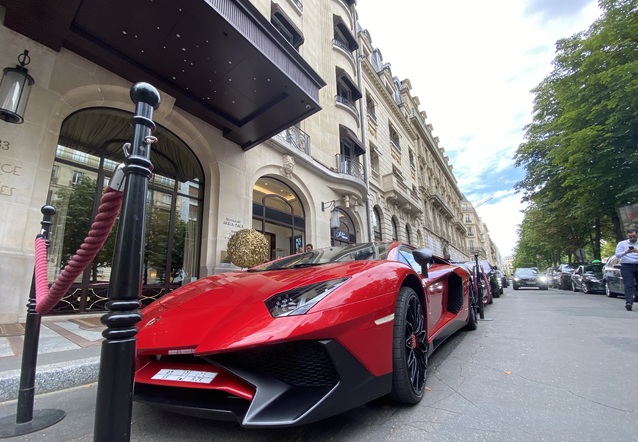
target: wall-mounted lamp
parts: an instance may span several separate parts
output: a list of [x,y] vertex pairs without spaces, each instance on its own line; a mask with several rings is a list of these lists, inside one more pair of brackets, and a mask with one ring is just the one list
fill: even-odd
[[336,201],[338,200],[334,200],[326,202],[321,202],[321,208],[322,212],[326,210],[327,209],[335,207]]
[[321,204],[322,212],[329,208],[333,207],[331,212],[330,225],[331,228],[336,228],[340,227],[340,221],[339,217],[340,215],[339,211],[335,207],[337,200],[333,200],[328,202],[322,202]]
[[28,50],[24,50],[24,52],[18,56],[18,60],[20,64],[13,68],[10,67],[4,68],[2,79],[0,82],[0,120],[15,124],[21,124],[24,120],[23,116],[30,93],[32,87],[35,82],[33,78],[29,74],[25,66],[30,63],[30,58],[28,54]]

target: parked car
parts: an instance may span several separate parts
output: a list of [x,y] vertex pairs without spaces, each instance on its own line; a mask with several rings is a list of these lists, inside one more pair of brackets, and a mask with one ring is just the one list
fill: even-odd
[[[492,287],[493,283],[490,275],[491,269],[491,265],[487,261],[483,260],[479,260],[479,282],[483,287],[482,293],[484,293],[483,300],[483,304],[493,304],[493,297],[499,297],[499,294],[495,295]],[[468,267],[472,272],[475,266],[475,261],[468,261],[463,263]]]
[[618,295],[624,296],[624,286],[620,270],[620,259],[615,256],[611,256],[603,268],[603,281],[605,292],[608,297],[615,297]]
[[274,260],[243,271],[212,275],[180,287],[143,309],[137,337],[134,400],[171,411],[224,420],[236,420],[244,427],[288,427],[306,424],[335,415],[387,394],[398,402],[414,404],[421,400],[425,392],[428,356],[442,341],[460,329],[477,329],[478,300],[473,300],[469,273],[464,266],[455,265],[435,256],[427,249],[416,249],[401,242],[372,242],[319,249]]
[[499,276],[501,280],[501,284],[503,288],[505,288],[509,287],[509,279],[502,270],[499,269],[498,272]]
[[557,268],[555,276],[557,285],[559,289],[566,290],[572,290],[571,279],[571,275],[574,271],[574,268],[569,264],[560,264]]
[[571,282],[573,291],[581,291],[586,294],[596,292],[605,292],[605,285],[603,281],[603,263],[593,263],[592,264],[582,265],[578,266],[571,276],[572,280]]
[[503,293],[503,289],[500,283],[500,278],[496,268],[491,265],[488,260],[480,260],[479,262],[483,268],[486,273],[488,280],[489,280],[490,290],[493,298],[499,298],[502,293]]
[[516,290],[523,287],[536,287],[542,290],[548,290],[547,277],[543,274],[539,273],[535,268],[517,268],[514,273],[513,278],[513,289]]
[[547,267],[545,274],[547,276],[548,282],[548,286],[554,288],[558,288],[558,275],[557,268],[552,266],[553,267]]

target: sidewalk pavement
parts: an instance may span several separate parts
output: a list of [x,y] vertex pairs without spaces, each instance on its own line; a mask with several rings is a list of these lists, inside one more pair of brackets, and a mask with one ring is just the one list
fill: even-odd
[[[99,359],[103,338],[101,333],[106,328],[99,322],[103,314],[77,315],[69,316],[45,316],[41,318],[36,374],[35,393],[39,394],[97,382],[99,369]],[[0,402],[16,399],[18,395],[20,375],[22,367],[22,357],[24,337],[24,324],[0,324]]]

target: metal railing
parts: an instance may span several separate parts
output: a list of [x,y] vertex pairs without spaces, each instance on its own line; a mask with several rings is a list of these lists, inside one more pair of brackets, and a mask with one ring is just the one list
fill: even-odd
[[346,43],[342,42],[342,41],[335,38],[333,38],[332,43],[333,41],[333,46],[335,46],[343,50],[348,56],[351,60],[353,63],[355,60],[354,56],[351,50]]
[[306,154],[310,155],[310,139],[309,135],[302,130],[296,126],[292,126],[277,134],[276,137],[281,139],[285,141]]
[[340,173],[346,174],[362,180],[365,180],[362,164],[348,156],[341,154],[337,154],[336,157],[337,171]]
[[336,102],[337,102],[347,107],[353,112],[354,112],[358,119],[359,114],[355,105],[348,98],[337,95],[335,98]]

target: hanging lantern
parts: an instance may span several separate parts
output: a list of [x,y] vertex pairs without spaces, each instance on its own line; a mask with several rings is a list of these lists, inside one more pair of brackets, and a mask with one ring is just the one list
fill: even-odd
[[26,49],[18,58],[20,65],[4,68],[2,79],[0,83],[0,120],[15,124],[21,124],[24,120],[23,116],[30,93],[32,87],[35,82],[33,78],[29,74],[25,66],[30,63],[30,58]]
[[331,211],[330,223],[330,227],[333,228],[339,228],[340,226],[340,214],[339,212],[336,208]]

